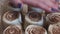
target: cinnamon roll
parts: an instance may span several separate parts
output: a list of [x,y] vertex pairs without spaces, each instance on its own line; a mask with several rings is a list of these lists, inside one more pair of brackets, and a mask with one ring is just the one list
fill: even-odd
[[60,13],[51,13],[46,16],[46,21],[50,24],[54,24],[60,22]]
[[11,25],[7,27],[3,32],[3,34],[22,34],[22,29],[20,25]]
[[26,34],[47,34],[47,32],[43,27],[35,25],[30,25],[26,28],[25,33]]
[[60,34],[60,24],[53,24],[49,26],[48,31],[49,34]]
[[15,11],[7,11],[3,16],[3,22],[5,22],[7,24],[18,24],[22,23],[21,16],[21,14],[19,12]]
[[28,25],[32,24],[36,25],[40,25],[43,26],[43,14],[39,13],[40,12],[31,11],[30,12],[29,11],[27,15],[25,15],[25,24],[24,22],[25,26],[24,24],[24,30]]

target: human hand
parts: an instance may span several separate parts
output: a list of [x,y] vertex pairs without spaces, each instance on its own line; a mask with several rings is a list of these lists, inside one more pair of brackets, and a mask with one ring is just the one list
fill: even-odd
[[59,11],[58,6],[58,0],[23,0],[23,2],[29,5],[34,6],[40,8],[41,8],[48,11],[49,12],[54,12]]
[[14,0],[16,4],[17,3],[25,3],[32,6],[36,7],[41,8],[48,11],[49,12],[58,12],[59,11],[58,6],[58,0]]

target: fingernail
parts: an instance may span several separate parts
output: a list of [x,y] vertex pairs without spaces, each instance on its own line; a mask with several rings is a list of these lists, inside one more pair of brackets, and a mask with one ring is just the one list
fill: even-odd
[[55,12],[56,11],[58,11],[56,9],[52,8],[50,9]]
[[18,3],[18,8],[21,8],[22,4]]
[[59,0],[54,0],[57,2],[59,2]]

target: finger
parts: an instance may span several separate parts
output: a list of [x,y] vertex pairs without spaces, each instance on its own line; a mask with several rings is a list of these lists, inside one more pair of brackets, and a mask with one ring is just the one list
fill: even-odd
[[50,0],[53,1],[54,5],[53,8],[59,9],[58,8],[58,4],[59,0]]
[[52,2],[50,1],[52,0],[38,0],[38,2],[41,2],[50,7],[58,8],[57,7],[58,5]]
[[45,4],[53,8],[58,9],[58,4],[56,2],[56,4],[50,1],[51,0],[48,0],[44,1]]
[[58,1],[60,0],[51,0],[51,2],[56,3],[60,2]]
[[31,6],[38,7],[38,1],[36,0],[23,0],[23,2]]
[[54,2],[53,4],[50,0],[46,0],[43,2],[47,5],[52,7],[53,5],[54,7]]
[[21,0],[12,0],[15,4],[19,3],[23,3],[22,2]]
[[[46,3],[44,3],[44,1],[39,2],[41,8],[45,9],[45,10],[47,10],[47,11],[53,11],[53,12],[56,12],[57,11],[57,9],[53,8],[53,6],[51,7],[50,4],[46,4]],[[43,5],[42,5],[43,2]],[[46,2],[48,2],[46,1]],[[40,3],[41,3],[41,4]]]
[[49,12],[51,12],[51,7],[49,7],[44,4],[40,3],[39,6],[39,8],[41,8],[48,11]]
[[[26,0],[23,2],[33,6],[41,8],[51,12],[51,11],[55,11],[53,12],[57,11],[57,10],[53,8],[52,10],[52,6],[54,6],[53,3],[49,2],[51,1],[43,1],[31,0]],[[47,4],[42,3],[45,2],[46,3],[47,2]],[[50,4],[49,5],[49,3],[50,3]]]

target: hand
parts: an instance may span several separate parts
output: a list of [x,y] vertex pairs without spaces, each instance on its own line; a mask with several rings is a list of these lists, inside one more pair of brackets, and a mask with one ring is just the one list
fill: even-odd
[[48,11],[49,12],[54,12],[59,11],[58,6],[58,1],[56,0],[13,0],[17,3],[25,3],[32,6],[36,7],[41,8]]
[[40,8],[41,8],[48,11],[48,12],[51,11],[49,12],[54,12],[59,11],[58,6],[58,1],[56,0],[23,0],[23,2],[29,5],[34,6]]

